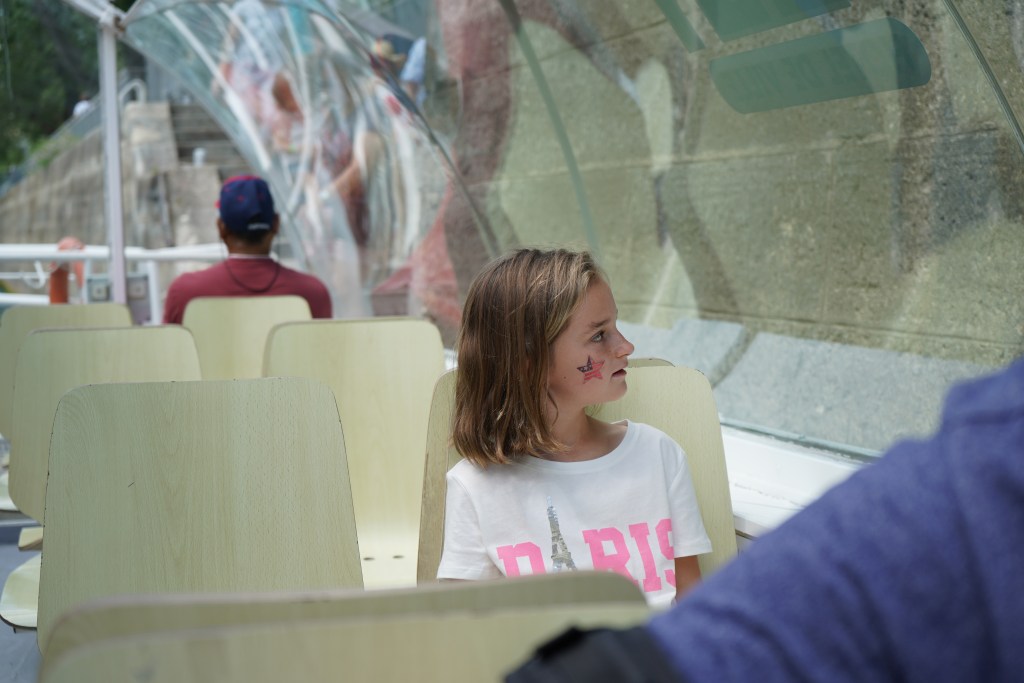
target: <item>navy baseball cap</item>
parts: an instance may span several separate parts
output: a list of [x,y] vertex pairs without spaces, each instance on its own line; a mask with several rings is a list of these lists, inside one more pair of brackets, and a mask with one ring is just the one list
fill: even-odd
[[236,234],[245,235],[272,229],[275,217],[274,202],[266,182],[257,176],[245,175],[230,178],[223,183],[218,204],[220,217],[229,231]]

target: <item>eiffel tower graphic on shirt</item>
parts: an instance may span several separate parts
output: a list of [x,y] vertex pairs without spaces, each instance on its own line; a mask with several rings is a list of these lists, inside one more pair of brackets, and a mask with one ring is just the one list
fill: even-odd
[[551,530],[552,550],[552,572],[571,571],[576,571],[576,567],[569,550],[561,533],[556,511],[549,496],[547,500],[548,505],[547,510],[547,514]]

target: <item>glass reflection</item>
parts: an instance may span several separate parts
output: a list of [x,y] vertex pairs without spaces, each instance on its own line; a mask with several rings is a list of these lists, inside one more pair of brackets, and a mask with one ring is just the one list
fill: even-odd
[[1024,6],[1017,0],[997,9],[977,0],[927,0],[910,4],[888,0],[787,0],[783,2],[555,0],[266,1],[140,0],[128,18],[129,40],[169,64],[214,113],[258,172],[268,175],[291,219],[294,255],[334,288],[336,310],[346,315],[406,311],[434,318],[450,345],[459,319],[460,291],[489,257],[519,245],[591,247],[609,273],[627,332],[641,354],[701,368],[715,385],[719,408],[729,421],[870,450],[933,427],[947,385],[1010,360],[1024,352],[1021,185],[1023,136],[1015,116],[1024,98],[1021,64]]
[[339,316],[354,317],[385,313],[427,314],[449,331],[458,323],[455,278],[439,223],[435,228],[437,207],[445,179],[438,139],[420,112],[427,99],[435,54],[423,36],[413,37],[383,21],[357,23],[318,1],[267,3],[256,0],[229,2],[143,2],[126,20],[129,42],[169,64],[221,123],[257,173],[266,177],[277,193],[293,257],[328,284]]

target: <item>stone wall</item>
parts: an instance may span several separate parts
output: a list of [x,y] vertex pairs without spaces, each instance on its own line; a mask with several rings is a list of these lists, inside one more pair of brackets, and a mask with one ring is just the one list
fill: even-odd
[[64,236],[74,236],[89,244],[105,244],[103,196],[103,168],[101,138],[98,131],[87,136],[56,156],[50,163],[32,173],[11,189],[0,201],[0,238],[5,243],[55,243]]
[[[127,245],[157,247],[177,244],[179,231],[187,243],[216,240],[215,230],[194,227],[212,224],[215,217],[214,204],[219,186],[215,168],[180,166],[168,105],[163,102],[127,104],[122,116],[122,166],[125,237]],[[50,161],[31,174],[0,200],[0,238],[6,243],[54,243],[64,236],[74,236],[89,244],[106,244],[106,226],[104,214],[102,137],[98,129],[79,139],[66,141]],[[169,212],[165,214],[157,201],[162,192],[168,199]]]
[[[122,141],[123,215],[126,245],[154,248],[217,241],[215,204],[219,188],[217,169],[211,166],[180,165],[169,107],[166,102],[128,103],[122,115]],[[53,244],[68,235],[94,245],[107,243],[103,182],[103,157],[101,132],[97,129],[80,139],[66,139],[58,143],[50,161],[28,176],[0,200],[0,239],[5,243],[30,243]],[[196,263],[165,267],[164,284],[182,268],[195,268]]]
[[[594,249],[607,272],[639,355],[660,355],[678,363],[696,364],[716,383],[719,408],[734,420],[842,443],[880,449],[901,435],[924,433],[934,426],[948,384],[1006,363],[1024,353],[1024,203],[1020,200],[1024,163],[1012,126],[970,48],[941,1],[857,3],[821,16],[804,16],[738,37],[721,38],[700,7],[732,7],[770,10],[785,3],[688,3],[684,19],[663,15],[660,2],[589,2],[565,13],[535,3],[515,2],[516,18],[506,4],[440,0],[438,4],[450,66],[461,90],[460,126],[453,145],[457,162],[485,222],[447,215],[448,238],[462,293],[485,259],[513,247],[564,245]],[[1014,112],[1024,112],[1024,32],[1000,10],[984,3],[959,3]],[[768,97],[786,90],[861,93],[745,112],[725,98],[712,72],[725,58],[746,54],[753,65],[744,84]],[[794,55],[805,37],[843,52],[845,81],[826,71],[820,54],[807,54],[771,72],[762,66],[772,53]],[[927,65],[924,82],[899,87],[899,32],[923,48]],[[688,20],[704,42],[685,44],[679,22]],[[857,52],[857,41],[873,32],[878,50]]]
[[[595,236],[624,305],[668,324],[684,315],[740,321],[757,331],[1000,364],[1024,349],[1024,270],[1014,266],[1024,258],[1018,195],[1024,176],[1024,164],[984,79],[955,79],[937,59],[932,80],[949,85],[744,116],[732,111],[716,93],[705,64],[693,70],[685,119],[672,121],[672,78],[653,46],[670,43],[665,24],[625,36],[608,48],[644,64],[633,97],[548,26],[526,26],[548,80],[562,85],[553,94],[573,146]],[[586,218],[571,198],[578,190],[551,133],[551,124],[530,70],[517,65],[511,78],[515,114],[499,172],[488,190],[514,230],[505,243],[582,243]]]

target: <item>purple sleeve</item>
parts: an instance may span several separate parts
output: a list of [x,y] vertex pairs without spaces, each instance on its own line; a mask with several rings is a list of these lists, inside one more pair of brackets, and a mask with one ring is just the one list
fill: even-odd
[[653,619],[648,629],[688,682],[823,680],[841,683],[848,681],[1012,681],[1024,670],[1024,552],[1024,401],[1024,361],[1002,374],[953,391],[941,431],[928,442],[906,442],[835,488],[784,525],[759,540],[669,612]]

